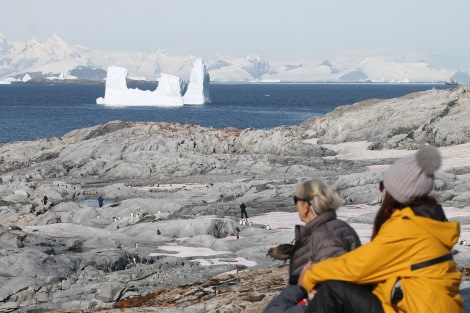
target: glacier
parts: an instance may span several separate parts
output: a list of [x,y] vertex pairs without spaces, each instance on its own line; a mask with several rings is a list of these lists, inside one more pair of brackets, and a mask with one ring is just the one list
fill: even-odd
[[183,106],[185,104],[192,104],[197,105],[210,103],[209,89],[210,79],[207,69],[201,58],[197,58],[194,63],[190,76],[190,80],[186,89],[186,83],[179,77],[174,75],[162,73],[157,86],[156,90],[143,90],[136,88],[128,88],[126,81],[128,72],[126,68],[115,66],[108,67],[104,97],[100,97],[95,100],[97,104],[112,106],[152,106],[175,107]]

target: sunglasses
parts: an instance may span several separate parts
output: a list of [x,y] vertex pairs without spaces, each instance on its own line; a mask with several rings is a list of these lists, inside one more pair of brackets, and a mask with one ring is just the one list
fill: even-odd
[[310,205],[308,206],[311,206],[310,200],[305,199],[297,197],[298,196],[294,196],[293,198],[295,206],[298,203],[296,202],[302,201],[306,202]]
[[384,186],[384,185],[383,181],[380,181],[379,186],[380,193],[381,191],[382,193],[385,187]]

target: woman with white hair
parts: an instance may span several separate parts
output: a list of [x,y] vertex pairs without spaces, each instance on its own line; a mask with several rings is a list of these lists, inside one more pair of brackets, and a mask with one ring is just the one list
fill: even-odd
[[265,308],[264,313],[291,312],[304,312],[306,304],[313,294],[307,295],[303,289],[297,285],[300,273],[307,262],[316,263],[331,257],[339,256],[360,246],[360,240],[354,229],[344,221],[337,219],[336,211],[341,204],[338,194],[325,183],[318,179],[312,179],[304,182],[299,186],[293,199],[300,218],[306,225],[295,225],[295,240],[294,251],[291,257],[289,271],[289,285]]

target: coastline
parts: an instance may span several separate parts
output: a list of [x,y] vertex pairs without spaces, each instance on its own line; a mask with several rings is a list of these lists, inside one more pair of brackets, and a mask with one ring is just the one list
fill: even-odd
[[[96,312],[109,309],[122,301],[148,295],[171,298],[168,292],[179,290],[175,286],[192,286],[194,293],[201,292],[202,298],[182,297],[179,291],[173,302],[160,302],[148,310],[160,310],[164,312],[195,312],[236,307],[248,312],[260,312],[263,306],[285,283],[278,261],[266,258],[267,249],[278,244],[292,242],[293,236],[291,229],[296,222],[291,197],[299,183],[310,177],[320,177],[337,189],[343,202],[339,216],[357,228],[363,241],[367,241],[373,217],[381,199],[377,187],[385,169],[395,160],[427,144],[438,146],[444,161],[433,192],[443,203],[449,218],[461,222],[461,239],[470,241],[470,167],[467,161],[470,144],[467,131],[467,122],[470,117],[470,85],[451,90],[432,90],[394,99],[363,102],[339,108],[325,115],[314,117],[300,125],[264,130],[255,129],[233,130],[167,123],[115,121],[93,127],[72,131],[62,137],[0,144],[0,231],[0,245],[4,252],[0,257],[0,270],[5,273],[0,291],[1,310],[66,310],[70,312]],[[228,271],[234,278],[224,278],[226,293],[207,293],[213,286],[209,284],[201,290],[198,285]],[[165,250],[167,246],[215,251],[221,255],[187,255],[178,258],[173,251]],[[454,257],[459,267],[470,266],[470,246],[456,244]],[[240,225],[239,203],[246,203],[252,225]],[[237,273],[241,278],[256,277],[260,289],[248,287],[236,278]],[[82,202],[97,199],[99,194],[112,203],[100,207]],[[214,262],[216,258],[226,260],[226,264],[206,266],[197,259]],[[253,276],[258,271],[270,277],[273,288],[269,290],[263,275]],[[229,305],[218,294],[233,296]],[[50,200],[46,205],[40,202],[45,193]],[[461,284],[466,296],[468,285]],[[255,263],[238,262],[239,258]]]

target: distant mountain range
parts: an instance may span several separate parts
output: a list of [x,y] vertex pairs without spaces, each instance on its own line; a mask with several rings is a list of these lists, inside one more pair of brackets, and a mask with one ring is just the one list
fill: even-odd
[[[127,68],[130,79],[156,81],[162,73],[172,74],[188,80],[194,61],[198,56],[174,56],[164,50],[149,53],[94,50],[79,45],[71,46],[55,34],[43,43],[33,39],[26,43],[8,41],[0,32],[0,81],[24,81],[52,79],[67,80],[101,81],[105,79],[108,66],[118,66]],[[467,71],[445,68],[435,68],[424,61],[410,62],[401,62],[389,57],[369,57],[354,61],[343,62],[303,60],[293,60],[288,62],[276,60],[269,60],[257,55],[249,55],[243,58],[220,57],[204,61],[211,77],[211,81],[224,82],[365,82],[392,83],[442,83],[452,80],[462,83],[470,83],[470,75]]]

